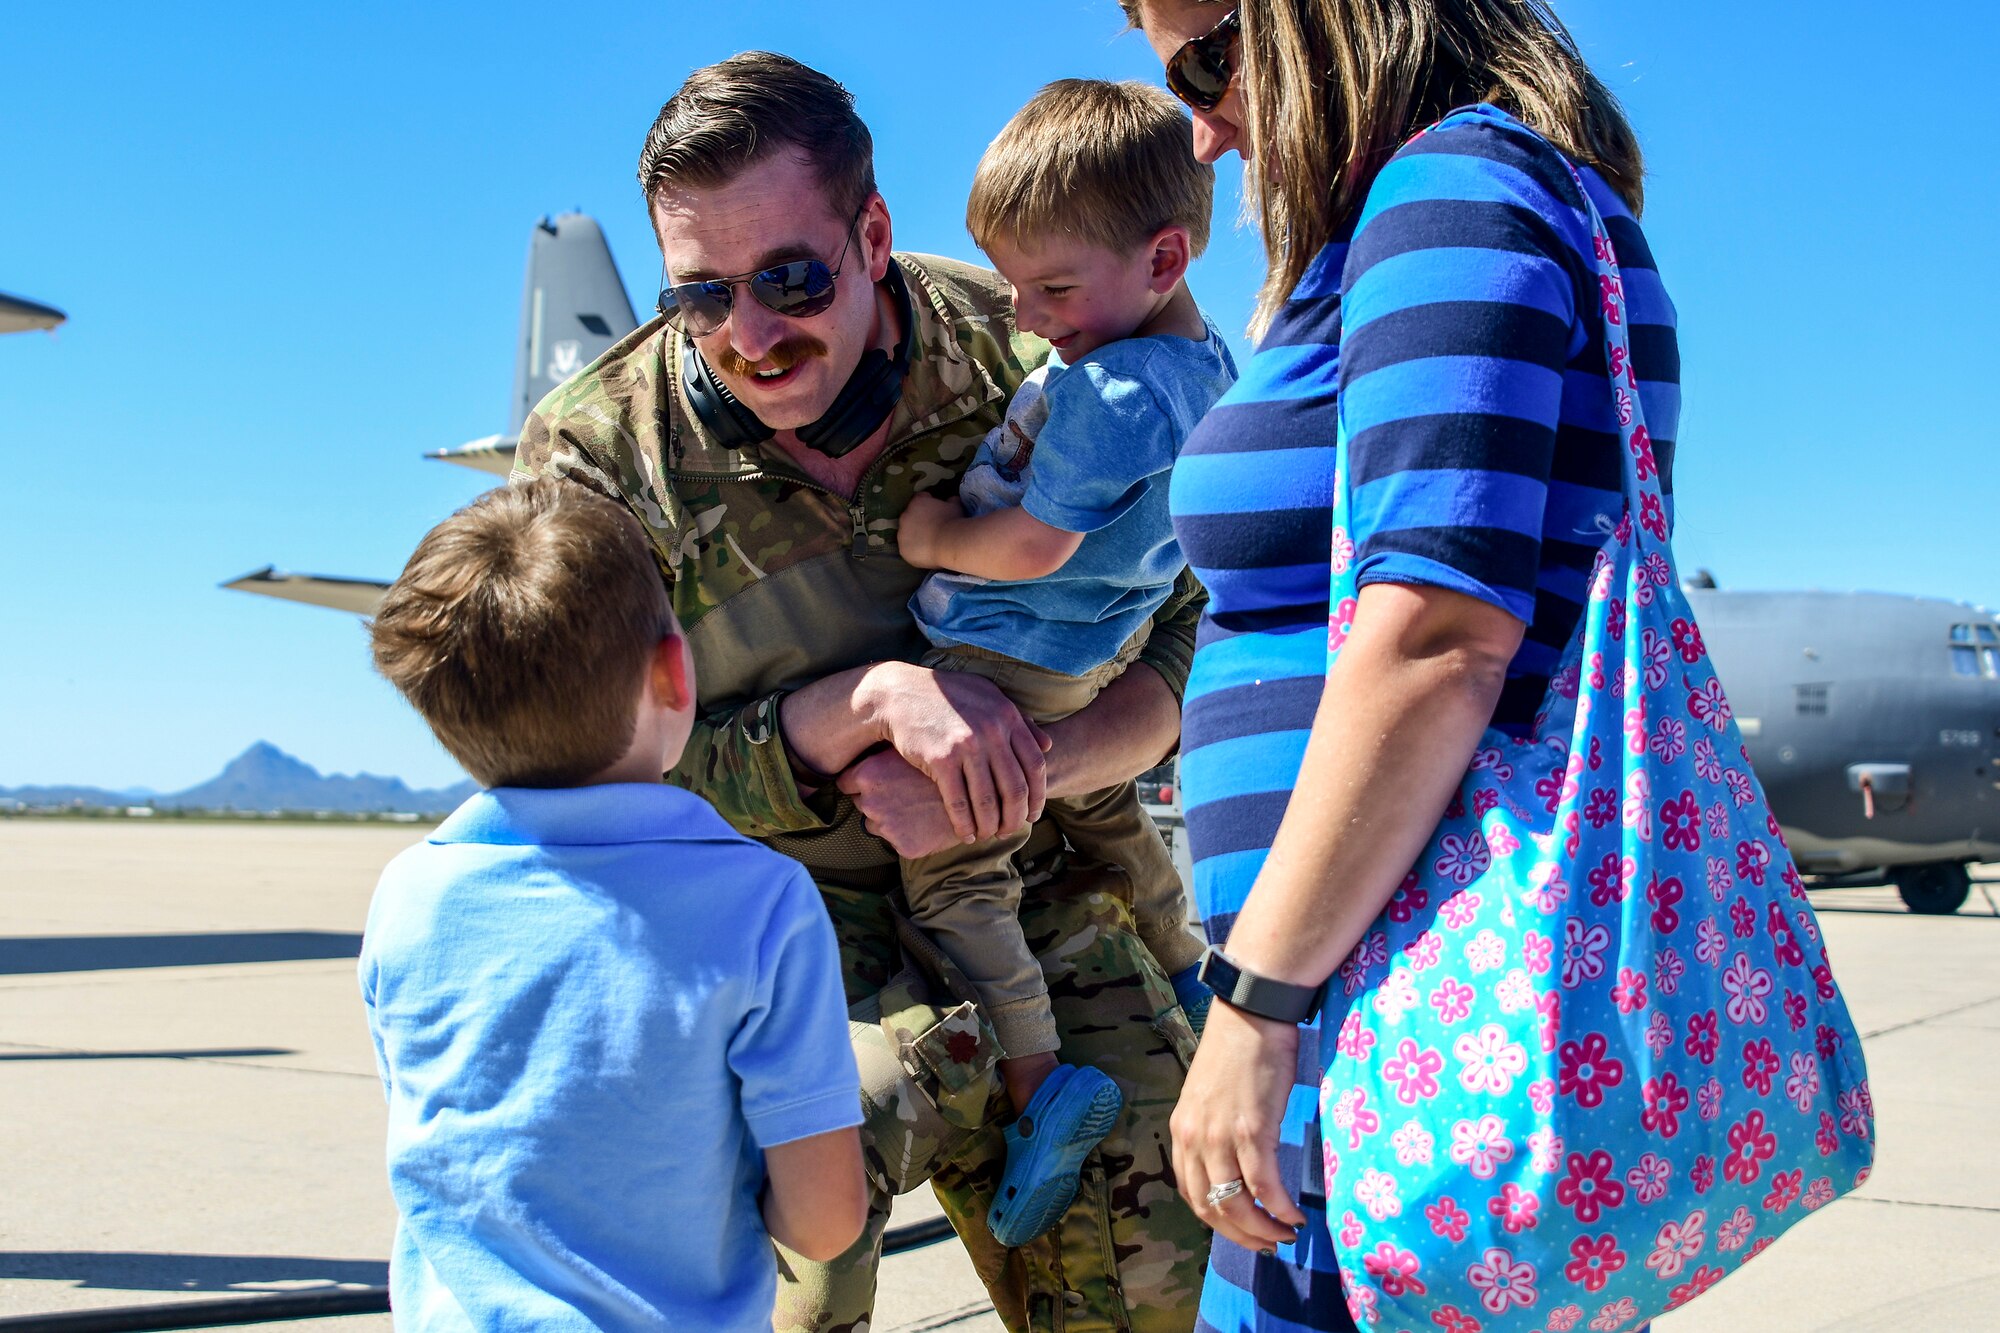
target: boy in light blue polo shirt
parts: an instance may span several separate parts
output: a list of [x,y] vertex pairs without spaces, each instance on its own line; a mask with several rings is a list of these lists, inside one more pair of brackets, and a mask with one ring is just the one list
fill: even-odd
[[389,1105],[388,1170],[400,1216],[390,1271],[399,1329],[768,1329],[777,1285],[771,1238],[816,1261],[836,1257],[858,1237],[867,1209],[857,1130],[861,1108],[834,935],[818,894],[802,867],[739,836],[699,797],[661,782],[688,742],[695,694],[690,663],[644,535],[623,509],[575,484],[548,479],[490,493],[425,536],[371,626],[376,665],[422,713],[444,745],[485,788],[384,871],[370,910],[359,974]]
[[[1191,157],[1187,119],[1170,96],[1146,85],[1068,79],[1048,86],[1005,126],[979,163],[967,211],[970,231],[1014,290],[1018,327],[1049,339],[1055,353],[1013,396],[1005,422],[985,439],[960,484],[957,504],[919,495],[900,518],[898,543],[906,563],[936,570],[912,597],[912,612],[935,648],[923,665],[987,676],[1034,722],[1054,722],[1083,708],[1138,657],[1153,617],[1185,565],[1168,517],[1167,476],[1190,430],[1236,378],[1232,356],[1183,281],[1209,234],[1214,172]],[[903,863],[903,887],[913,915],[975,985],[1006,1055],[999,1065],[1019,1118],[1008,1132],[1008,1165],[988,1223],[1003,1244],[1020,1245],[1054,1225],[1075,1194],[1083,1160],[1115,1122],[1121,1094],[1106,1074],[1058,1062],[1059,1040],[1042,973],[1018,926],[1021,883],[1012,861],[1025,832]],[[1047,801],[1048,810],[1076,850],[1129,872],[1137,929],[1197,1024],[1209,995],[1194,974],[1204,945],[1189,929],[1183,884],[1131,781],[1082,797]]]

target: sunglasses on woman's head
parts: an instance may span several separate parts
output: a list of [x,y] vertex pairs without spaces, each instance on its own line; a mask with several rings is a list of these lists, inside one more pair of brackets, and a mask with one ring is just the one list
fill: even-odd
[[1207,34],[1187,41],[1165,65],[1167,87],[1192,109],[1205,112],[1214,110],[1226,97],[1235,72],[1234,53],[1240,34],[1239,10],[1231,10]]
[[829,309],[836,297],[835,280],[839,277],[854,235],[854,226],[867,206],[865,202],[850,223],[841,254],[831,268],[820,258],[795,260],[732,277],[708,279],[663,287],[655,309],[673,325],[693,337],[705,336],[721,326],[730,316],[736,287],[745,285],[758,303],[774,313],[793,318],[811,318]]

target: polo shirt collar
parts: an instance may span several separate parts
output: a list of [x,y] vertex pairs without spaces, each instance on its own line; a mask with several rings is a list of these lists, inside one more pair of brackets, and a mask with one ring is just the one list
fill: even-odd
[[431,833],[427,841],[436,844],[543,845],[609,845],[645,842],[708,841],[738,837],[705,800],[683,789],[663,783],[619,783],[552,789],[499,788],[482,791],[471,797]]

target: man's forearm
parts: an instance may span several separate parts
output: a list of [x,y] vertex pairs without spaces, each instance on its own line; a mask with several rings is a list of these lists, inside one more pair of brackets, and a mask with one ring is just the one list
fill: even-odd
[[872,663],[822,678],[787,694],[779,705],[783,745],[798,767],[831,776],[846,768],[881,739],[865,688],[869,672],[888,664]]
[[803,803],[803,795],[789,767],[776,732],[775,701],[768,696],[737,708],[725,710],[698,718],[680,760],[666,776],[669,782],[700,794],[738,831],[754,838],[824,827],[820,817]]
[[1045,727],[1053,745],[1047,756],[1049,797],[1079,796],[1124,782],[1159,764],[1174,749],[1180,734],[1180,706],[1176,695],[1158,671],[1137,662],[1103,690],[1092,703],[1079,712]]

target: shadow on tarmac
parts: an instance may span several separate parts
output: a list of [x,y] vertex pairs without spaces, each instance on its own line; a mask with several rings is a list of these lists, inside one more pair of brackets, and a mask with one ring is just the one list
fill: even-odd
[[71,1282],[80,1288],[145,1291],[296,1291],[338,1285],[378,1287],[388,1284],[388,1262],[381,1260],[352,1260],[289,1256],[80,1251],[0,1251],[0,1280],[19,1279]]
[[271,931],[142,935],[0,937],[0,976],[28,975],[164,967],[358,958],[362,939],[360,933],[321,931]]
[[211,1048],[160,1050],[0,1052],[0,1062],[119,1060],[210,1060],[295,1055],[298,1051],[287,1048],[262,1047]]
[[[1843,905],[1814,901],[1812,905],[1817,914],[1852,915],[1880,915],[1908,917],[1921,915],[1902,907],[1879,906]],[[1950,919],[2000,921],[2000,917],[1990,912],[1962,910],[1948,915]],[[1947,919],[1946,915],[1930,919]]]

